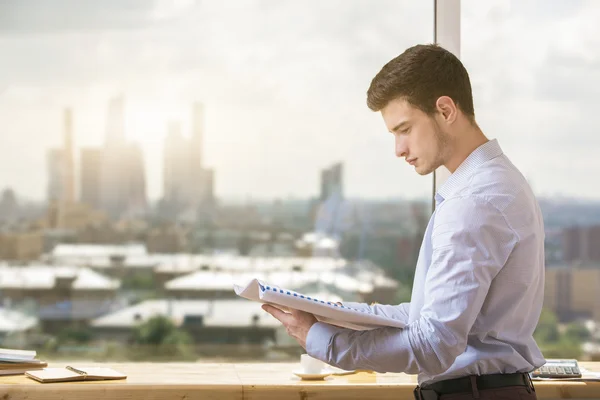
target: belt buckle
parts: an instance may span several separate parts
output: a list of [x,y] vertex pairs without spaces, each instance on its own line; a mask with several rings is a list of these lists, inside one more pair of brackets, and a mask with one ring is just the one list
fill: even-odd
[[524,373],[524,377],[525,383],[527,387],[527,391],[530,393],[535,392],[535,388],[533,384],[533,382],[529,373],[525,372],[527,373]]
[[418,386],[414,389],[413,393],[415,398],[415,400],[437,400],[440,398],[439,397],[438,393],[431,389],[423,389],[419,386]]
[[413,391],[414,399],[417,400],[423,400],[421,394],[421,390],[420,386],[417,386]]

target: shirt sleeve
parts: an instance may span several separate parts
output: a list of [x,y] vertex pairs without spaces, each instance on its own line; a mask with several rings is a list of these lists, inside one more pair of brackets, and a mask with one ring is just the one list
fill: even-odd
[[365,303],[349,302],[342,302],[343,305],[349,307],[373,313],[373,314],[390,318],[399,320],[405,323],[408,323],[408,320],[410,304],[408,302],[397,305],[389,305],[381,304],[369,305]]
[[443,202],[436,212],[431,236],[432,246],[432,260],[427,272],[424,285],[425,301],[419,317],[403,329],[383,328],[366,331],[354,331],[319,322],[312,326],[307,337],[307,353],[327,363],[347,370],[366,369],[382,372],[424,373],[431,376],[438,375],[449,369],[457,357],[466,350],[468,335],[480,311],[492,281],[506,262],[518,239],[501,212],[484,200],[470,197],[449,199]]

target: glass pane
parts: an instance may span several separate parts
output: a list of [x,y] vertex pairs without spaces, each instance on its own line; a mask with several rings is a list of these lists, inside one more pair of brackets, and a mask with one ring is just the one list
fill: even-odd
[[397,302],[408,297],[418,249],[430,211],[432,176],[421,177],[395,157],[393,140],[379,115],[366,107],[366,90],[379,68],[412,44],[432,42],[433,2],[387,0],[299,1],[148,1],[83,2],[6,1],[0,7],[0,125],[0,183],[4,189],[0,203],[3,228],[0,274],[2,309],[15,323],[2,337],[0,347],[32,348],[44,359],[163,360],[296,360],[301,350],[272,317],[261,311],[259,305],[236,297],[232,285],[255,277],[330,300]]
[[504,1],[484,2],[464,0],[462,4],[462,28],[461,57],[472,78],[477,121],[489,138],[497,138],[504,151],[529,181],[538,197],[544,216],[546,236],[546,276],[544,310],[535,335],[546,357],[594,357],[593,347],[587,347],[592,353],[585,354],[582,345],[594,332],[590,321],[599,321],[600,305],[597,294],[600,286],[600,191],[595,183],[600,172],[598,159],[600,140],[594,119],[600,76],[598,65],[600,58],[600,28],[597,23],[600,13],[600,3],[580,1]]

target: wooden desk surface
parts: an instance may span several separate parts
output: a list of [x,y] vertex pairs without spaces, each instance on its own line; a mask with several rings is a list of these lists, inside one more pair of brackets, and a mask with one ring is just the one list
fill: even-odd
[[[71,363],[50,363],[49,367],[59,367],[70,364],[84,366],[101,365],[111,367],[128,375],[127,380],[56,383],[43,384],[21,375],[11,376],[0,376],[0,400],[58,400],[81,399],[85,396],[96,399],[134,400],[141,399],[240,399],[309,399],[313,400],[338,399],[412,399],[412,391],[416,384],[416,376],[392,373],[382,374],[361,372],[354,374],[329,377],[320,381],[302,381],[290,372],[300,366],[295,363],[248,364],[168,363],[107,363],[99,364],[75,362]],[[586,398],[590,399],[600,399],[600,382],[553,382],[535,382],[538,399]],[[600,371],[600,363],[581,362],[582,366],[590,370]]]

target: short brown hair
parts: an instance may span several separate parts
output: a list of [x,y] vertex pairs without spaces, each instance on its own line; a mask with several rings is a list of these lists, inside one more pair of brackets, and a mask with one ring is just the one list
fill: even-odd
[[408,103],[430,115],[434,113],[437,99],[441,96],[449,96],[470,119],[474,119],[474,110],[472,92],[469,76],[465,68],[459,59],[450,52],[435,44],[428,45],[417,45],[409,48],[400,55],[388,62],[373,79],[367,93],[367,106],[374,111],[379,111],[391,101],[400,98],[405,99]]

